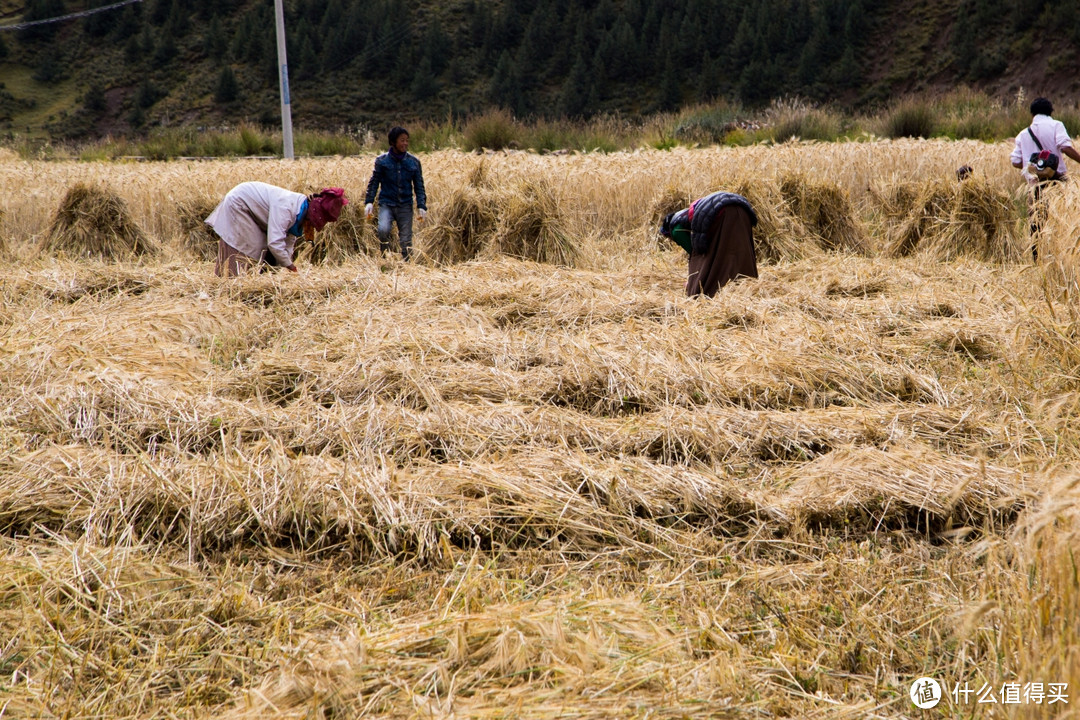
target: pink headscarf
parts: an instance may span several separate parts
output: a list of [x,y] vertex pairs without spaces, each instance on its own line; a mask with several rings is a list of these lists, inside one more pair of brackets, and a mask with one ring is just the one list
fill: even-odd
[[323,190],[312,195],[309,200],[307,218],[316,230],[321,230],[327,223],[336,221],[339,217],[343,207],[349,203],[342,188],[324,188]]

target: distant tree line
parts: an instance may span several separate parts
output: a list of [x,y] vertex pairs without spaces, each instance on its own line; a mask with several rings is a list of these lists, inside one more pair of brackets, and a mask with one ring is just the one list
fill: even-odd
[[[795,95],[813,100],[858,99],[881,74],[872,72],[890,60],[874,42],[903,8],[896,0],[881,3],[853,0],[286,0],[289,63],[298,112],[324,124],[347,122],[355,108],[385,115],[405,111],[412,115],[475,111],[497,105],[523,117],[584,117],[610,110],[644,114],[726,96],[756,107],[780,96]],[[270,112],[276,105],[277,61],[272,2],[251,0],[148,0],[70,23],[33,26],[17,33],[18,49],[0,44],[0,54],[34,66],[37,81],[52,84],[75,74],[89,90],[84,95],[84,114],[100,116],[105,110],[104,92],[109,86],[135,88],[124,100],[132,124],[141,125],[157,103],[178,93],[211,99],[220,114]],[[1080,44],[1080,10],[1075,0],[956,0],[956,21],[939,36],[945,38],[935,67],[961,80],[982,81],[1002,73],[1016,53],[1031,52],[1044,36],[1057,38],[1064,48]],[[109,4],[115,0],[28,0],[24,18],[37,19]]]

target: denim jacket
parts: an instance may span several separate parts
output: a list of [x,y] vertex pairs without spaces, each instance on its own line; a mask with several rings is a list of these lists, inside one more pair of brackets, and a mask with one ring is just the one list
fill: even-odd
[[412,206],[414,186],[416,191],[416,207],[426,210],[426,197],[421,164],[418,158],[408,153],[400,160],[394,158],[390,151],[376,157],[373,173],[367,188],[365,203],[373,203],[380,186],[379,202],[380,206],[394,207],[401,206]]

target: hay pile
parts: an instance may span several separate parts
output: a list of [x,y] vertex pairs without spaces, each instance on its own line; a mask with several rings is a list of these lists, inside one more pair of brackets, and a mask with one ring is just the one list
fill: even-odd
[[133,219],[125,201],[107,186],[79,183],[71,187],[63,199],[41,245],[43,252],[60,253],[73,257],[96,257],[104,259],[118,259],[157,253],[158,246]]
[[900,183],[885,190],[873,189],[871,193],[877,204],[886,226],[885,254],[891,257],[906,256],[924,251],[940,262],[966,256],[990,262],[1000,262],[1018,257],[1019,251],[1015,234],[1015,213],[1008,193],[994,187],[983,178],[970,178],[963,182],[936,179],[915,183]]
[[659,227],[665,217],[669,214],[683,209],[689,206],[694,199],[685,188],[668,185],[653,199],[649,214],[649,227],[655,229]]
[[780,185],[780,193],[791,209],[802,221],[822,249],[833,251],[845,251],[865,255],[869,253],[869,242],[865,232],[858,221],[848,194],[838,185],[829,181],[815,181],[804,175],[789,175],[782,178]]
[[776,185],[771,182],[743,177],[722,185],[747,198],[757,215],[758,223],[754,229],[754,243],[758,262],[770,263],[798,260],[817,253],[819,249],[806,225],[794,212],[790,204],[783,196]]
[[544,178],[524,179],[517,187],[503,197],[499,209],[499,222],[489,250],[521,259],[563,266],[574,266],[580,254],[580,249],[569,237],[564,228],[563,213],[553,185]]
[[[865,255],[869,254],[869,241],[847,193],[838,185],[829,181],[815,181],[804,175],[784,175],[779,181],[743,176],[715,179],[711,186],[740,194],[748,199],[759,221],[753,230],[758,262],[793,261],[814,255],[821,251],[850,252]],[[657,224],[667,212],[687,206],[690,201],[679,190],[669,187],[657,196],[650,211],[650,218]]]
[[574,266],[581,253],[566,231],[566,216],[553,185],[545,179],[538,177],[526,177],[510,188],[500,187],[481,161],[470,173],[465,185],[453,191],[429,230],[424,234],[422,248],[425,257],[436,264],[454,264],[478,257],[498,254],[555,265]]
[[364,204],[357,201],[352,201],[342,209],[338,220],[328,224],[320,231],[316,232],[314,241],[310,243],[297,241],[297,253],[313,264],[339,264],[357,255],[377,255],[379,251],[379,243],[373,223],[366,220],[364,213]]
[[205,219],[211,214],[217,205],[216,201],[204,196],[198,196],[179,203],[177,208],[179,221],[182,233],[182,244],[185,249],[201,260],[215,260],[217,256],[217,249],[218,237],[209,226],[205,223]]

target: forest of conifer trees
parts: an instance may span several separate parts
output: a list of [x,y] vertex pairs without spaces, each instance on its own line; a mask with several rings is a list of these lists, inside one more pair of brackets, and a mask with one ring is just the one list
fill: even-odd
[[[784,95],[856,106],[935,82],[988,84],[1044,41],[1049,28],[1060,48],[1049,55],[1049,70],[1063,72],[1076,66],[1080,32],[1080,14],[1073,0],[947,0],[932,13],[916,0],[867,3],[862,0],[464,0],[437,3],[415,0],[294,0],[286,1],[289,59],[294,111],[300,123],[326,127],[398,116],[425,118],[476,113],[490,107],[503,107],[519,117],[582,118],[608,112],[639,115],[724,97],[754,108]],[[113,127],[139,128],[161,122],[271,121],[277,111],[277,65],[272,3],[237,0],[148,0],[76,21],[31,27],[0,38],[1,75],[17,66],[31,67],[37,86],[82,88],[67,108],[49,118],[51,131],[71,138]],[[114,0],[30,0],[22,17],[33,19],[109,4]],[[34,100],[0,87],[0,121],[9,121]]]

